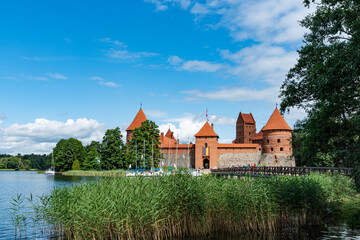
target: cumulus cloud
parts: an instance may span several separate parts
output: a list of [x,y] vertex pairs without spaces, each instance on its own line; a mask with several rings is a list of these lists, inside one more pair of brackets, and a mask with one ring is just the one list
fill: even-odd
[[60,139],[75,138],[79,139],[84,144],[88,144],[92,141],[100,141],[102,138],[106,130],[105,124],[104,124],[92,119],[80,118],[76,120],[70,119],[65,122],[43,119],[37,119],[33,122],[25,124],[13,124],[7,127],[0,127],[0,151],[11,154],[24,153],[35,153],[42,154],[51,152],[52,149]]
[[6,119],[6,115],[4,113],[0,113],[0,124],[1,124],[4,122],[2,121]]
[[160,55],[158,53],[150,52],[146,52],[144,51],[140,52],[130,51],[127,49],[128,47],[126,44],[117,40],[113,40],[109,38],[104,38],[99,40],[106,43],[108,43],[114,46],[107,51],[106,52],[106,56],[110,57],[111,58],[126,60],[135,59],[139,59],[145,57],[152,57]]
[[98,81],[98,84],[101,85],[112,87],[121,87],[121,85],[111,81],[108,81],[101,77],[97,76],[93,76],[89,78],[92,80]]
[[169,56],[168,61],[171,65],[177,65],[185,61],[177,56],[172,55],[174,56]]
[[48,73],[44,74],[46,75],[53,79],[57,79],[66,80],[67,78],[67,77],[58,73]]
[[184,98],[191,101],[198,100],[206,99],[215,100],[224,100],[232,102],[247,101],[259,100],[263,100],[271,102],[276,102],[278,98],[279,90],[277,87],[270,87],[272,88],[267,88],[259,90],[255,89],[245,88],[223,88],[219,90],[209,91],[191,90],[182,92],[182,93],[188,95]]
[[116,49],[111,48],[107,53],[106,55],[109,57],[119,59],[138,59],[144,57],[152,57],[160,55],[158,53],[150,52],[132,52],[125,49],[118,50]]
[[294,51],[287,51],[282,47],[266,45],[265,43],[244,48],[232,54],[229,50],[221,50],[220,53],[223,59],[231,61],[235,65],[228,69],[227,73],[239,76],[244,76],[249,79],[263,81],[278,86],[284,79],[286,74],[291,67],[295,65],[298,54]]
[[[194,136],[204,125],[206,121],[206,117],[204,113],[200,113],[195,115],[191,114],[187,114],[183,117],[178,118],[168,119],[165,121],[166,123],[159,126],[159,131],[166,133],[169,128],[174,132],[174,136],[180,140],[180,142],[185,142],[194,141]],[[237,120],[223,116],[209,115],[209,122],[214,123],[216,127],[216,125],[234,125]]]
[[180,69],[188,71],[193,71],[193,72],[197,71],[206,72],[215,72],[219,70],[224,67],[222,64],[213,63],[205,61],[194,60],[190,60],[185,62],[184,62]]
[[180,8],[185,9],[187,9],[191,4],[191,0],[145,0],[143,1],[148,2],[153,4],[156,6],[156,10],[159,11],[164,11],[168,9],[168,5],[170,4],[180,6]]
[[[171,5],[178,6],[185,10],[189,10],[194,15],[197,22],[202,19],[208,16],[216,16],[219,20],[211,25],[215,28],[223,27],[228,30],[233,39],[237,41],[242,41],[247,39],[251,39],[258,41],[272,43],[287,43],[296,41],[300,41],[306,30],[298,25],[298,21],[302,19],[309,13],[313,11],[313,6],[309,9],[304,7],[302,1],[276,0],[260,0],[256,1],[248,0],[218,0],[198,1],[194,1],[154,0],[145,0],[145,2],[150,2],[154,4],[158,10],[167,10]],[[184,4],[176,4],[176,2],[181,2]]]
[[45,77],[37,76],[25,76],[25,78],[29,80],[42,81],[49,81],[49,78]]

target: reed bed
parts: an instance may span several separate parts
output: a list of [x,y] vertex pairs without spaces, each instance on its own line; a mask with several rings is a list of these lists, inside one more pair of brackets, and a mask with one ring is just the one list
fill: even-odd
[[[254,178],[248,177],[228,179],[211,176],[196,178],[186,174],[175,174],[177,175],[148,178],[141,177],[131,178],[104,178],[96,182],[91,182],[69,187],[56,188],[49,194],[41,198],[41,202],[38,207],[42,217],[46,221],[53,231],[58,231],[65,239],[161,239],[178,237],[205,236],[216,234],[241,234],[245,232],[252,232],[257,233],[278,231],[283,226],[302,226],[309,223],[320,223],[329,213],[329,204],[337,197],[346,197],[354,194],[353,185],[347,177],[334,177],[316,174],[308,176],[282,176],[271,178]],[[340,191],[336,186],[342,182]]]
[[71,176],[113,176],[111,177],[117,176],[121,177],[125,176],[126,172],[127,171],[120,169],[116,169],[118,170],[107,170],[103,171],[89,170],[72,170],[62,173],[62,175]]

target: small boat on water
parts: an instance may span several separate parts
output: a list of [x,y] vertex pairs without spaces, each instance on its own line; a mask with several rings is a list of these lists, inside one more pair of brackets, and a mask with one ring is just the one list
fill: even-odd
[[53,152],[52,154],[51,167],[49,169],[45,170],[44,174],[47,175],[55,175],[55,170],[54,163]]

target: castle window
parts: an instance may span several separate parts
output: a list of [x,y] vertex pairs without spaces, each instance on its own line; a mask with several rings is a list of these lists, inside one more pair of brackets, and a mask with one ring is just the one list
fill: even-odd
[[248,140],[251,141],[251,139]]
[[269,139],[267,139],[267,143],[269,143]]
[[273,151],[273,148],[271,148],[271,151]]
[[207,143],[205,143],[205,148],[207,148]]
[[249,132],[249,135],[251,135],[251,132]]
[[283,151],[283,147],[282,148],[281,146],[280,151]]
[[281,140],[279,139],[277,139],[277,141],[279,144]]
[[259,151],[261,151],[261,148],[259,148]]

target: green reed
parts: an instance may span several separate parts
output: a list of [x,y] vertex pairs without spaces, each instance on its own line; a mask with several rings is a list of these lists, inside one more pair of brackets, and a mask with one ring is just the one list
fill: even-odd
[[126,172],[126,171],[122,169],[118,169],[116,170],[97,171],[95,170],[72,170],[64,172],[63,175],[72,176],[125,176]]
[[85,183],[69,187],[56,188],[49,194],[42,197],[38,208],[42,217],[52,231],[61,233],[66,239],[160,239],[176,237],[203,236],[226,233],[237,234],[248,232],[275,232],[285,225],[301,226],[308,223],[319,223],[328,215],[329,202],[335,199],[339,191],[336,187],[339,182],[343,182],[341,198],[354,194],[351,182],[346,177],[334,177],[316,174],[298,177],[290,176],[282,176],[271,178],[254,178],[248,177],[228,179],[211,176],[196,178],[186,174],[175,174],[177,175],[148,178],[144,177],[128,178],[104,178],[96,182]]

